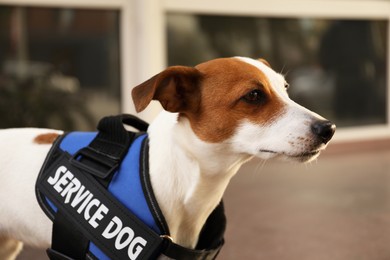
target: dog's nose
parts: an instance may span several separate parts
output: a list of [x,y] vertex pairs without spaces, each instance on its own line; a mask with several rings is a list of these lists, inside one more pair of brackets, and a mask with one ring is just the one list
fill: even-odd
[[326,120],[321,120],[313,123],[311,127],[312,132],[318,137],[320,138],[320,139],[324,144],[328,143],[333,136],[335,132],[337,126],[330,121]]

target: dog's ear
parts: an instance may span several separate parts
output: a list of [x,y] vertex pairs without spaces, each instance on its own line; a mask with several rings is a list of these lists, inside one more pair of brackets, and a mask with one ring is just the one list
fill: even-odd
[[266,60],[262,58],[260,58],[257,60],[263,63],[269,67],[271,68],[271,67],[270,63]]
[[200,93],[198,88],[202,77],[202,74],[196,69],[192,67],[180,66],[172,66],[161,72],[145,82],[133,88],[132,95],[135,106],[137,112],[144,110],[152,100],[158,100],[162,105],[164,109],[170,112],[186,112],[198,106]]

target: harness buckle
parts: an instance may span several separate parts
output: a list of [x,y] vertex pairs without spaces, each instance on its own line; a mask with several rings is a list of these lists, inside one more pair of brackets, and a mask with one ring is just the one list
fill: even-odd
[[105,154],[94,149],[88,146],[83,148],[78,151],[71,157],[70,162],[72,164],[76,167],[83,170],[87,171],[97,177],[104,179],[111,175],[118,169],[119,165],[120,158],[114,157],[110,155]]
[[174,243],[174,241],[172,237],[168,235],[160,235],[160,238],[165,239],[171,242],[172,243]]

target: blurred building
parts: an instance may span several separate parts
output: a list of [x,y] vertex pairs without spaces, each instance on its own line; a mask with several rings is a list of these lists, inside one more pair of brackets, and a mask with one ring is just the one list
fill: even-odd
[[[386,138],[390,136],[389,115],[389,25],[390,1],[348,0],[331,1],[321,0],[236,1],[122,0],[107,1],[93,0],[80,1],[20,0],[0,0],[0,112],[2,118],[0,127],[30,126],[92,129],[99,118],[105,115],[123,112],[134,112],[130,94],[132,88],[169,65],[195,65],[203,61],[217,57],[240,56],[261,57],[267,59],[275,70],[285,74],[291,86],[289,91],[292,98],[302,104],[336,122],[338,129],[336,139],[347,140]],[[148,120],[152,119],[160,108],[156,104],[140,115]]]

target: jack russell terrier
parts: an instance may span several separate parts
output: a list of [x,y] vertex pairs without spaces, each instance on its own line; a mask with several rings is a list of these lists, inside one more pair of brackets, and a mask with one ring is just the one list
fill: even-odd
[[[309,162],[316,158],[327,145],[335,131],[335,125],[329,121],[292,101],[286,92],[288,85],[283,76],[275,72],[265,60],[240,57],[211,60],[193,67],[176,66],[170,67],[133,89],[132,95],[137,112],[144,110],[153,99],[159,101],[165,110],[153,121],[148,130],[149,144],[150,180],[155,196],[168,225],[171,239],[183,247],[195,248],[202,228],[206,220],[219,203],[230,180],[244,163],[254,157],[266,160],[273,158],[279,158],[300,162]],[[64,132],[47,129],[24,128],[0,130],[0,143],[3,148],[0,153],[0,259],[14,259],[22,247],[21,242],[40,248],[47,248],[51,243],[52,224],[41,210],[35,197],[35,181],[54,140]]]

